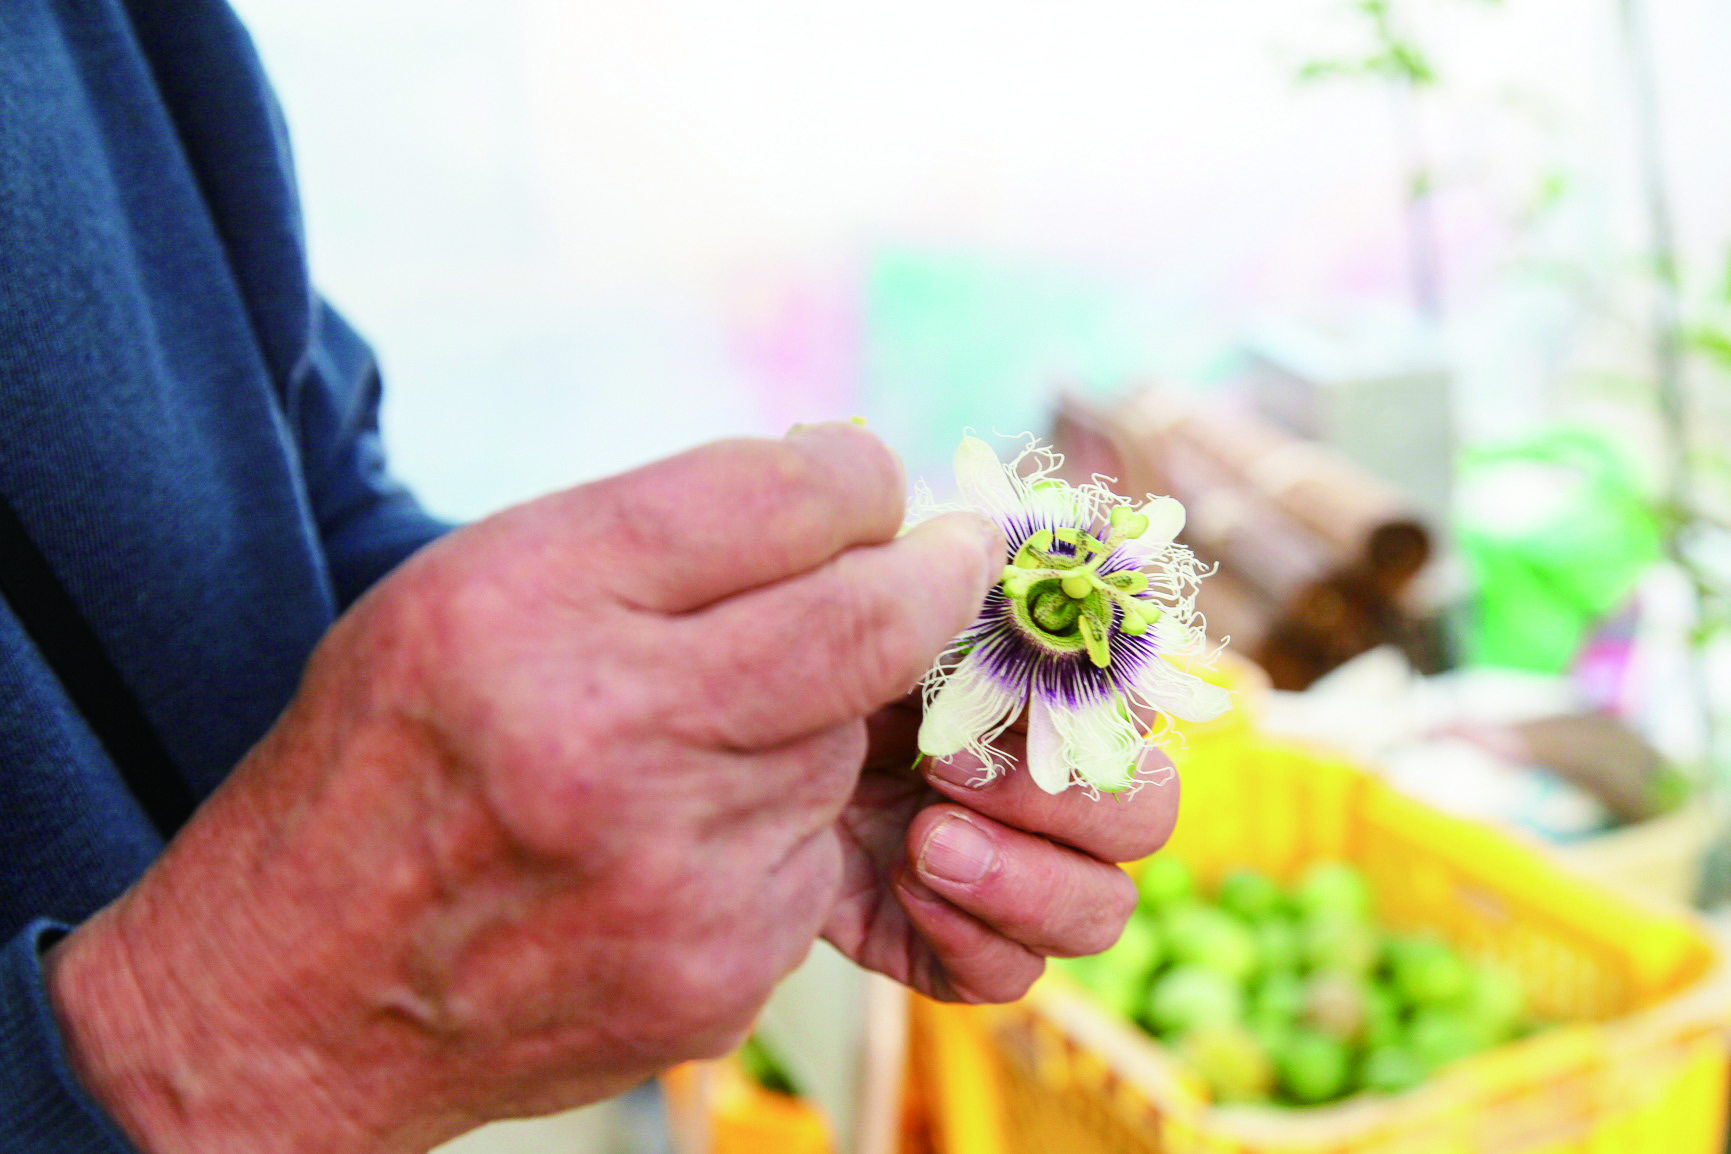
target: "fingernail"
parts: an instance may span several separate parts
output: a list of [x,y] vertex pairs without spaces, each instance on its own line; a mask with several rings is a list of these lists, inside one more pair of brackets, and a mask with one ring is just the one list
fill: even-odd
[[928,778],[939,780],[949,784],[974,789],[981,788],[987,783],[985,770],[978,765],[968,765],[960,764],[950,759],[930,758],[925,763],[925,771]]
[[796,423],[792,424],[783,438],[787,440],[823,434],[850,427],[851,422],[833,421],[824,421],[812,423]]
[[928,836],[918,862],[918,872],[954,884],[970,884],[978,882],[990,872],[996,861],[996,847],[986,834],[964,818],[953,816],[947,818]]

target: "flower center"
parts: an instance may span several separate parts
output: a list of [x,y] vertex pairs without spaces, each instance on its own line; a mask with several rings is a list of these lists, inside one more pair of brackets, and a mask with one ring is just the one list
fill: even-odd
[[1059,582],[1054,581],[1045,583],[1028,597],[1029,616],[1042,631],[1055,636],[1072,636],[1076,633],[1083,609],[1081,602],[1072,599],[1064,593]]
[[1161,610],[1152,602],[1138,596],[1148,589],[1148,577],[1137,569],[1100,574],[1099,569],[1121,542],[1138,537],[1148,528],[1148,518],[1127,508],[1113,509],[1108,538],[1103,542],[1083,530],[1071,527],[1036,532],[1021,546],[1012,564],[1006,567],[1000,584],[1011,605],[1012,615],[1034,642],[1058,653],[1085,649],[1094,665],[1103,669],[1110,665],[1109,639],[1115,631],[1138,637],[1160,618]]

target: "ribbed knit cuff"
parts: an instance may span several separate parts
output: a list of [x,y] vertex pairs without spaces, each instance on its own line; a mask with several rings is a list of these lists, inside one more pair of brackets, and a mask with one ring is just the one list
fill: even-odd
[[0,1149],[7,1154],[137,1154],[136,1150],[76,1080],[67,1061],[63,1041],[48,1001],[40,954],[71,927],[38,918],[0,949]]

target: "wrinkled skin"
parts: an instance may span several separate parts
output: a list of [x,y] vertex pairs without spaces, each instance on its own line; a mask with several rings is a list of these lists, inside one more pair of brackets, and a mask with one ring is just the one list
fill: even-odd
[[[1112,863],[1142,858],[1163,846],[1176,822],[1179,787],[1175,776],[1125,797],[1092,797],[1074,789],[1056,796],[1046,794],[1019,768],[981,785],[982,767],[964,753],[942,762],[923,761],[919,777],[908,772],[919,721],[919,699],[916,695],[881,710],[868,721],[872,748],[853,798],[836,826],[847,852],[847,875],[824,936],[855,960],[940,1000],[984,1002],[1015,1000],[1042,973],[1045,957],[1093,954],[1115,943],[1136,901],[1135,889]],[[992,859],[977,878],[963,883],[930,868],[929,838],[952,818],[981,831],[992,845]],[[1025,717],[999,743],[1018,758],[1025,741]],[[1144,770],[1152,771],[1170,763],[1155,753]]]
[[[970,514],[940,518],[898,538],[903,486],[898,463],[872,436],[849,426],[822,426],[777,442],[726,442],[518,507],[450,535],[416,555],[337,622],[317,648],[291,706],[139,882],[49,952],[48,981],[75,1071],[142,1150],[419,1151],[491,1118],[548,1111],[606,1097],[679,1060],[722,1053],[738,1041],[775,984],[821,934],[860,962],[940,998],[990,1000],[1019,996],[1051,955],[1093,952],[1115,941],[1135,894],[1113,862],[1152,852],[1171,830],[1176,786],[1147,789],[1125,803],[1041,794],[1021,772],[970,789],[977,766],[912,766],[918,706],[904,695],[946,641],[970,619],[1004,561],[997,530]],[[980,834],[973,852],[946,853],[937,842],[958,831]]]

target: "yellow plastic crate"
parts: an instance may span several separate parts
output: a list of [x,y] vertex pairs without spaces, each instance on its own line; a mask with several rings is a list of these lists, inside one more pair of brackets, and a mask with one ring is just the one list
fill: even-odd
[[962,1007],[916,1003],[913,1039],[921,1068],[929,1072],[933,1143],[940,1154],[1673,1154],[1716,1154],[1722,1150],[1727,1081],[1725,1029],[1731,1011],[1724,969],[1708,936],[1688,916],[1644,909],[1603,892],[1537,851],[1485,826],[1440,814],[1389,789],[1356,768],[1323,755],[1237,731],[1199,736],[1175,755],[1182,773],[1183,817],[1169,848],[1208,882],[1241,863],[1288,880],[1314,859],[1354,862],[1371,882],[1380,918],[1393,928],[1433,928],[1470,954],[1499,961],[1523,976],[1533,1009],[1544,1019],[1569,1022],[1451,1065],[1419,1087],[1400,1096],[1361,1095],[1336,1105],[1300,1110],[1210,1105],[1206,1091],[1157,1043],[1101,1009],[1059,974],[1043,979],[1025,1001],[1009,1007]]
[[758,1087],[731,1056],[720,1060],[688,1062],[664,1072],[660,1079],[673,1145],[680,1154],[830,1154],[835,1150],[825,1116],[810,1102]]

